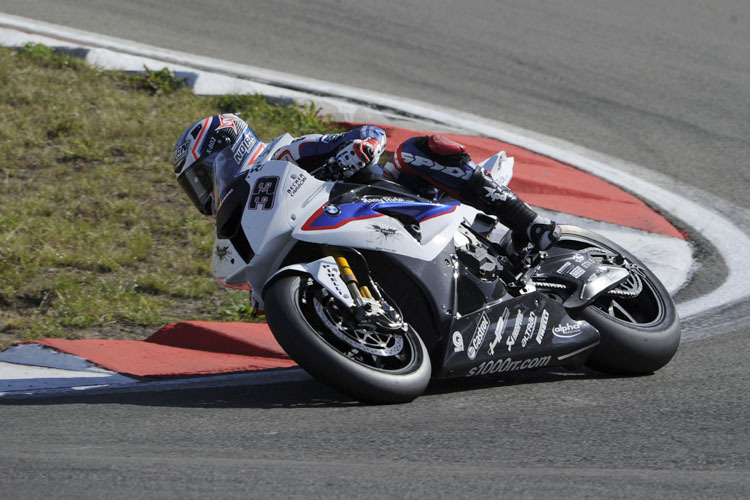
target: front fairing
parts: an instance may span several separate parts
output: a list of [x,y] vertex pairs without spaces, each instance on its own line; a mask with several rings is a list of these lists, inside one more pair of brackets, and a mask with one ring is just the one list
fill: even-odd
[[333,187],[330,197],[321,204],[316,211],[300,222],[293,231],[293,237],[302,241],[392,253],[421,260],[432,261],[451,242],[458,227],[471,213],[460,202],[453,200],[442,203],[432,203],[405,191],[401,187],[370,185],[362,186],[339,184]]

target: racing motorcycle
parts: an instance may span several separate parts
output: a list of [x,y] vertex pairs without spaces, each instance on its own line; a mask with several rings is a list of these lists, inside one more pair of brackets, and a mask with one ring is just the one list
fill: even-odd
[[[214,176],[218,202],[212,272],[228,288],[250,289],[254,307],[265,311],[267,322],[280,345],[303,369],[335,390],[361,401],[375,403],[409,402],[424,392],[431,379],[486,376],[545,367],[590,368],[609,374],[645,374],[660,369],[675,355],[681,334],[676,308],[667,290],[641,261],[614,242],[581,227],[562,225],[562,239],[548,251],[507,254],[509,232],[495,219],[453,199],[435,201],[423,198],[395,183],[375,178],[363,183],[326,180],[287,161],[269,160],[274,151],[293,140],[287,134],[270,143],[251,167],[239,173],[217,162]],[[500,152],[479,165],[506,186],[512,177],[513,159]]]

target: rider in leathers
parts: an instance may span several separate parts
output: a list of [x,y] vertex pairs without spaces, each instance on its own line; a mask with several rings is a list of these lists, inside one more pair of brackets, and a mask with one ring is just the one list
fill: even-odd
[[[179,184],[204,215],[213,215],[221,200],[214,200],[213,185],[213,162],[218,152],[228,147],[232,148],[234,158],[243,170],[255,163],[273,159],[290,160],[309,172],[327,163],[332,178],[339,179],[346,178],[366,168],[375,166],[386,145],[386,134],[380,127],[364,126],[339,134],[312,134],[295,138],[292,143],[277,150],[271,158],[265,158],[263,152],[267,144],[260,141],[249,126],[235,114],[212,115],[189,126],[177,141],[173,161]],[[487,172],[472,161],[464,146],[438,135],[411,137],[398,146],[392,159],[382,169],[383,175],[419,194],[442,192],[498,218],[501,223],[511,229],[513,235],[511,251],[531,243],[536,250],[546,250],[560,238],[560,230],[556,223],[538,214],[506,187],[495,182]]]

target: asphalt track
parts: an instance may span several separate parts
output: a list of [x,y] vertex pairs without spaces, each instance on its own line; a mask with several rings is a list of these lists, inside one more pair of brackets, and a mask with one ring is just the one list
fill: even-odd
[[[2,406],[2,497],[50,498],[347,497],[433,497],[742,498],[750,497],[750,408],[747,341],[749,304],[691,319],[683,326],[689,334],[723,334],[683,344],[673,362],[653,376],[627,379],[552,373],[508,377],[489,385],[440,384],[410,405],[372,408],[352,404],[314,382],[263,386],[18,402]],[[611,1],[477,2],[271,2],[249,7],[242,2],[48,1],[1,0],[0,11],[196,53],[401,95],[498,119],[633,162],[678,181],[673,188],[731,218],[747,233],[750,143],[750,6],[745,2],[653,1],[623,2]],[[708,247],[700,247],[704,264],[689,294],[710,291],[723,271]]]

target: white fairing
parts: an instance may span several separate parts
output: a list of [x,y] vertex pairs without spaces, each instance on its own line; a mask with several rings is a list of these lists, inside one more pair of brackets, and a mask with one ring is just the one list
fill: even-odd
[[227,278],[239,273],[246,267],[246,263],[242,259],[230,240],[217,238],[214,243],[212,255],[212,274],[227,287],[232,288],[247,288],[248,284],[243,281],[232,283],[227,282]]
[[[462,220],[473,220],[477,210],[461,204],[445,205],[423,204],[428,209],[438,209],[419,222],[420,238],[416,238],[406,230],[402,222],[383,214],[370,211],[366,217],[344,217],[348,205],[343,205],[342,217],[335,222],[321,225],[316,223],[328,201],[335,182],[320,181],[291,162],[277,160],[267,161],[273,151],[264,151],[260,159],[247,169],[246,177],[242,182],[247,182],[250,192],[241,217],[241,225],[254,255],[246,264],[230,240],[218,239],[214,243],[212,273],[227,287],[252,289],[255,301],[262,307],[261,291],[267,280],[277,272],[288,253],[298,241],[396,253],[426,261],[433,260],[452,240]],[[342,286],[329,276],[335,262],[322,259],[314,263],[300,264],[294,270],[310,274],[345,303],[351,302],[345,289],[339,294],[336,290]],[[288,143],[290,136],[282,136],[284,140],[270,142],[268,149],[274,150]],[[493,166],[501,167],[505,154],[495,160]]]

